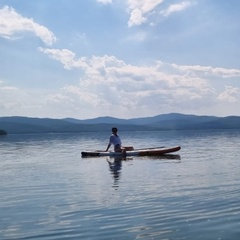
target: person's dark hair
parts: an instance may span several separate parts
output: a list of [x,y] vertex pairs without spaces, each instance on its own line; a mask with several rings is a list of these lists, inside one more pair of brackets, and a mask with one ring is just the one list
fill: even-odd
[[115,127],[113,127],[112,130],[112,132],[117,132],[119,130]]

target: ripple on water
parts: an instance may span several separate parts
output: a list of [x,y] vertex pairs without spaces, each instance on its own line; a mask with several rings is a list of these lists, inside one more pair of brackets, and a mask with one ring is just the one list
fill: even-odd
[[[94,134],[82,136],[78,135],[74,137],[70,135],[45,138],[45,136],[23,139],[19,136],[16,140],[0,145],[1,160],[0,164],[1,196],[0,211],[1,220],[0,238],[5,240],[28,239],[54,240],[91,239],[89,240],[110,239],[195,239],[238,239],[240,235],[240,209],[239,205],[240,193],[239,139],[240,134],[234,133],[183,132],[171,133],[144,133],[144,141],[141,133],[134,133],[137,137],[135,142],[144,147],[145,143],[152,145],[171,145],[180,142],[182,146],[179,159],[133,158],[122,162],[118,169],[111,169],[105,158],[91,159],[80,159],[81,150],[102,146],[105,135],[94,138]],[[129,141],[133,138],[126,133],[125,138]]]

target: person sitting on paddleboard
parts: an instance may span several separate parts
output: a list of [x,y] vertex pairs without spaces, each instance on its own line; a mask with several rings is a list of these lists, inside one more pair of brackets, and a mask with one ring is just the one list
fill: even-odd
[[114,151],[117,152],[123,152],[121,153],[126,154],[126,152],[125,148],[122,147],[122,143],[120,138],[117,134],[118,130],[116,127],[113,127],[112,130],[112,134],[109,139],[109,143],[106,150],[107,152],[112,144],[114,147]]

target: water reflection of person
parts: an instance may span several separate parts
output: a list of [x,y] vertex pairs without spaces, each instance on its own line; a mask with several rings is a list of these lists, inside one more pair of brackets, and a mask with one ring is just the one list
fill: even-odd
[[118,183],[120,178],[122,166],[122,158],[120,157],[116,157],[115,156],[114,161],[110,161],[108,158],[107,161],[109,165],[109,169],[113,177],[114,181],[114,182],[113,186],[115,187],[119,187],[119,184]]

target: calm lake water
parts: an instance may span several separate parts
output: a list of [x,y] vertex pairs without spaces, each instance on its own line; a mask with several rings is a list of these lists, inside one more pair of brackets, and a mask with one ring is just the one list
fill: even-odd
[[165,132],[119,132],[125,145],[132,145],[136,148],[144,147],[169,146],[181,145],[182,149],[173,158],[151,157],[134,157],[118,162],[111,158],[81,158],[81,151],[88,150],[105,149],[108,142],[109,133],[55,134],[21,135],[9,135],[0,138],[0,239],[5,240],[24,239],[28,240],[33,239],[49,240],[58,239],[66,240],[79,239],[99,240],[118,239],[163,239],[235,240],[240,239],[240,131],[167,131]]

